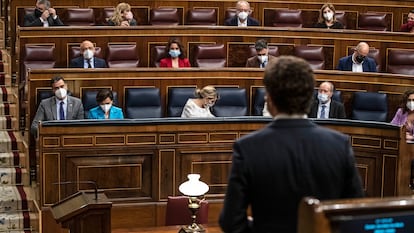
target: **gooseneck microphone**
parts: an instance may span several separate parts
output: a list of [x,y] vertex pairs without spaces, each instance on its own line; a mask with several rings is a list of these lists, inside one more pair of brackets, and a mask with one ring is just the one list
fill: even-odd
[[59,185],[76,184],[90,184],[94,186],[94,191],[95,199],[93,200],[98,200],[98,187],[96,182],[94,181],[66,181],[62,182],[59,182],[51,183],[55,185]]

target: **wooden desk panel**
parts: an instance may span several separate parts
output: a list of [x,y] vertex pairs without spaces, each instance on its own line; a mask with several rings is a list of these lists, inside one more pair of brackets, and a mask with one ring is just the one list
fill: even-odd
[[[233,141],[217,141],[211,140],[213,134],[235,134],[238,138],[264,126],[271,120],[260,117],[254,118],[218,118],[209,120],[193,119],[152,119],[151,121],[127,120],[107,122],[99,121],[49,122],[41,127],[38,148],[40,159],[40,194],[42,206],[47,206],[79,190],[92,189],[84,185],[66,186],[56,186],[51,183],[62,181],[96,180],[99,187],[114,204],[112,214],[113,228],[163,225],[165,202],[168,195],[179,195],[178,186],[185,181],[187,173],[200,173],[203,181],[210,185],[210,190],[205,197],[213,204],[209,216],[212,222],[217,221],[225,192],[228,174],[230,170]],[[409,181],[409,168],[401,164],[412,157],[407,152],[407,144],[400,140],[404,135],[400,128],[387,124],[377,124],[367,122],[320,120],[316,123],[350,135],[357,163],[366,193],[371,197],[403,195],[411,192],[408,187]],[[129,139],[135,135],[154,134],[158,140],[151,144],[130,143]],[[184,135],[206,135],[206,141],[200,141],[198,136],[191,141],[181,141],[177,139]],[[98,144],[99,138],[124,138],[121,143]],[[172,144],[162,144],[159,140],[161,135],[172,135],[176,139]],[[138,212],[140,221],[124,219],[125,216],[137,216]],[[90,143],[85,143],[85,138],[90,138]]]

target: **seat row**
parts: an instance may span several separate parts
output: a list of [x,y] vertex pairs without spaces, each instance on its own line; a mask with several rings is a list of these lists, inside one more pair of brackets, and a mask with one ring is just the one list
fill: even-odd
[[[135,13],[139,25],[178,25],[182,24],[189,25],[219,25],[218,20],[217,8],[199,8],[189,9],[186,14],[186,20],[182,23],[182,9],[166,7],[160,8],[155,8],[150,10],[150,15],[148,21],[148,12],[136,8]],[[104,8],[101,10],[90,8],[60,8],[57,13],[62,15],[62,20],[66,26],[82,26],[107,25],[107,19],[113,15],[114,8]],[[351,25],[348,19],[350,13],[343,11],[338,11],[335,15],[336,19],[343,24],[346,29],[370,30],[379,31],[392,31],[392,15],[382,12],[374,12],[358,13],[357,18],[357,25]],[[307,11],[292,9],[270,9],[265,11],[264,26],[287,27],[312,27],[317,21],[317,11],[310,17],[315,19],[311,22],[307,22],[309,19]],[[225,20],[236,15],[236,8],[228,8],[225,13]],[[24,13],[29,14],[33,12],[35,8],[24,8]],[[18,25],[23,26],[21,18]]]
[[[385,70],[382,66],[382,60],[379,49],[371,48],[368,56],[373,58],[376,62],[378,71],[384,70],[389,73],[410,75],[414,75],[414,50],[404,49],[391,49],[387,50],[387,65]],[[139,67],[139,57],[136,43],[126,42],[125,43],[107,44],[106,60],[109,68],[132,68]],[[193,67],[210,68],[216,68],[227,67],[226,47],[222,44],[200,44],[195,47],[191,62]],[[55,58],[55,47],[52,45],[36,45],[26,44],[23,59],[22,73],[24,74],[28,68],[34,69],[39,68],[54,68],[56,63]],[[313,69],[317,69],[321,70],[326,69],[326,55],[323,46],[318,46],[296,45],[293,50],[293,54],[283,54],[286,55],[294,55],[302,58],[308,61]],[[157,45],[151,48],[150,61],[152,67],[159,67],[160,60],[166,56],[165,51],[165,45]],[[68,61],[73,58],[80,56],[80,46],[71,46]],[[276,56],[280,56],[279,47],[275,45],[269,45],[269,54]],[[251,57],[257,55],[253,44],[248,47],[247,54]],[[103,49],[96,46],[96,56],[103,58]],[[352,54],[353,50],[350,48],[347,54]],[[23,81],[26,78],[22,77]]]
[[[250,115],[261,116],[263,111],[265,99],[265,88],[257,88],[253,96],[252,102],[252,108],[250,113],[245,88],[221,87],[217,87],[219,98],[213,108],[214,115],[218,117],[233,117]],[[141,88],[125,88],[124,107],[125,118],[129,118],[133,119],[140,118],[158,118],[164,116],[164,111],[161,105],[160,91],[159,88],[152,88],[145,87]],[[388,107],[387,94],[383,93],[365,92],[355,92],[352,103],[352,114],[350,119],[370,121],[387,122]],[[168,91],[168,98],[166,112],[166,117],[180,117],[184,106],[189,98],[194,98],[195,87],[170,87]],[[84,106],[85,114],[85,118],[88,116],[89,110],[97,106],[96,99],[97,90],[88,90],[83,93],[81,98]],[[42,99],[47,98],[54,94],[50,91],[39,91],[37,94],[37,106]],[[335,91],[332,99],[342,102],[341,91]],[[114,105],[119,106],[118,96],[114,91]],[[315,98],[317,92],[315,90]]]

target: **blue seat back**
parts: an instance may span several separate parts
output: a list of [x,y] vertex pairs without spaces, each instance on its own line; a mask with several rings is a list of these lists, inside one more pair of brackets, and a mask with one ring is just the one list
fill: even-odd
[[184,107],[186,103],[189,98],[194,98],[195,87],[172,87],[168,89],[168,95],[167,116],[170,117],[180,117],[182,113]]
[[154,88],[150,87],[151,88],[127,88],[125,92],[125,110],[126,118],[154,118],[163,117],[160,96],[160,91],[158,88]]
[[387,94],[383,93],[365,92],[355,92],[353,96],[352,111],[352,119],[356,120],[375,121],[382,122],[386,122],[387,120],[388,109]]
[[244,116],[248,114],[248,109],[246,91],[244,88],[231,88],[233,87],[227,88],[216,88],[217,92],[218,92],[219,98],[213,108],[213,114],[218,117]]

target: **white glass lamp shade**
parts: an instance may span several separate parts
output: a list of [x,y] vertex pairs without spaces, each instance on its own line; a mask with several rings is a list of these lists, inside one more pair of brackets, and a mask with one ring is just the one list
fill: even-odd
[[183,194],[187,196],[189,196],[196,197],[201,196],[208,192],[209,188],[209,186],[205,183],[199,180],[201,175],[197,174],[188,174],[188,181],[187,181],[183,183],[179,186],[179,191]]

